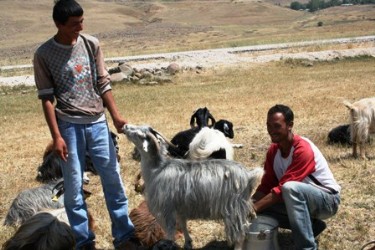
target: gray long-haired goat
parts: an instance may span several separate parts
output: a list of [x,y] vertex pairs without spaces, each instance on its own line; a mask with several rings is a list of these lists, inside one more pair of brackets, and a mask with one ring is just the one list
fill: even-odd
[[218,159],[195,161],[171,158],[166,157],[163,151],[169,142],[160,134],[148,126],[139,126],[125,125],[123,130],[128,139],[134,143],[141,155],[141,169],[145,184],[145,196],[150,210],[167,234],[168,240],[174,240],[176,225],[183,230],[185,241],[184,248],[192,249],[192,240],[189,235],[186,225],[188,219],[209,219],[214,220],[223,219],[225,226],[226,237],[229,245],[235,244],[235,249],[241,249],[245,236],[245,226],[250,218],[255,216],[250,197],[264,172],[260,167],[250,170],[239,163],[230,160]]
[[28,219],[38,212],[44,209],[58,209],[64,207],[63,200],[63,195],[57,201],[53,201],[52,198],[54,194],[54,188],[61,180],[57,180],[41,186],[34,188],[24,190],[18,194],[18,195],[13,201],[6,216],[4,221],[4,225],[19,225],[23,223]]

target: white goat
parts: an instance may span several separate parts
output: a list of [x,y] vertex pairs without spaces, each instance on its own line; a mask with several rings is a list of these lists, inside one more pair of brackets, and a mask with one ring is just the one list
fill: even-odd
[[200,160],[210,158],[219,158],[224,159],[233,160],[234,152],[232,142],[228,141],[224,134],[220,131],[212,128],[204,127],[197,134],[189,145],[189,149],[187,158],[189,159]]
[[357,150],[357,146],[359,143],[360,155],[362,158],[366,158],[365,153],[365,145],[369,137],[369,134],[375,132],[375,97],[371,98],[365,98],[351,104],[347,101],[344,101],[344,105],[350,110],[350,132],[352,144],[353,154],[354,157],[358,157]]
[[187,229],[187,219],[209,219],[214,220],[223,219],[227,240],[229,245],[235,244],[235,249],[242,249],[245,236],[245,230],[248,219],[254,217],[255,213],[252,207],[251,194],[258,184],[263,174],[263,168],[249,169],[237,162],[221,159],[216,159],[197,161],[169,158],[165,157],[161,152],[161,148],[165,147],[165,143],[169,143],[164,137],[148,126],[139,126],[125,125],[123,129],[127,138],[135,144],[141,155],[141,169],[145,184],[145,196],[150,210],[167,234],[168,240],[174,240],[176,225],[183,231],[185,240],[184,248],[192,249],[192,242]]

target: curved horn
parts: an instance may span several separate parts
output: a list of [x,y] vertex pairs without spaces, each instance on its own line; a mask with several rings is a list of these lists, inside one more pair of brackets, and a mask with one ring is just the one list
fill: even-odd
[[172,143],[163,135],[157,131],[151,128],[150,129],[150,130],[155,136],[159,136],[168,146],[173,148],[177,148],[177,146]]
[[147,131],[146,134],[154,143],[156,148],[157,153],[161,152],[160,151],[160,146],[158,141],[154,134],[152,133],[152,129],[151,131]]

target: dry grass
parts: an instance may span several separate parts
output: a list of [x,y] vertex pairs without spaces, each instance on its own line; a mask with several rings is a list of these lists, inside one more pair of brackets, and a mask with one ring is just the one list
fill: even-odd
[[[191,113],[198,107],[207,106],[215,117],[232,120],[235,127],[235,142],[244,144],[244,148],[235,151],[235,159],[249,167],[262,165],[267,148],[270,142],[265,127],[265,116],[268,108],[277,103],[283,103],[291,106],[295,113],[295,132],[308,137],[316,143],[326,157],[335,176],[342,187],[342,203],[338,214],[328,221],[328,229],[320,236],[320,249],[356,249],[375,236],[375,215],[373,214],[375,189],[374,179],[375,175],[375,150],[372,145],[368,151],[369,160],[355,160],[350,157],[350,148],[328,145],[326,139],[329,130],[340,124],[347,123],[347,110],[341,103],[345,98],[351,101],[370,96],[374,92],[375,72],[375,60],[371,58],[358,58],[340,61],[314,63],[313,67],[306,67],[298,61],[292,61],[246,66],[234,69],[207,70],[200,74],[188,72],[176,76],[174,83],[160,86],[141,86],[121,84],[114,85],[114,94],[122,114],[133,124],[149,124],[170,138],[177,132],[187,128]],[[2,139],[0,143],[0,185],[1,189],[0,212],[1,219],[5,216],[12,200],[21,190],[41,185],[35,181],[37,165],[41,162],[42,152],[51,138],[44,120],[40,104],[33,88],[19,88],[17,89],[6,89],[7,93],[0,96],[0,122]],[[111,249],[110,225],[98,177],[93,176],[87,188],[95,194],[88,199],[89,207],[98,220],[97,239],[100,248]],[[120,134],[120,153],[122,157],[122,176],[126,186],[131,208],[139,204],[143,197],[133,191],[132,181],[139,170],[139,163],[131,159],[132,145]],[[225,240],[221,223],[196,221],[189,224],[195,247],[202,247],[214,240]],[[14,232],[13,228],[0,226],[0,245]]]

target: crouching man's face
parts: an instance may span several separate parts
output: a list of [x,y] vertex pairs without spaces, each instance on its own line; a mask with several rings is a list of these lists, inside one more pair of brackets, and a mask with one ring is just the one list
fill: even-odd
[[279,112],[277,112],[267,116],[267,130],[272,142],[275,143],[280,143],[288,140],[289,135],[291,132],[293,126],[293,122],[287,123],[283,114]]

